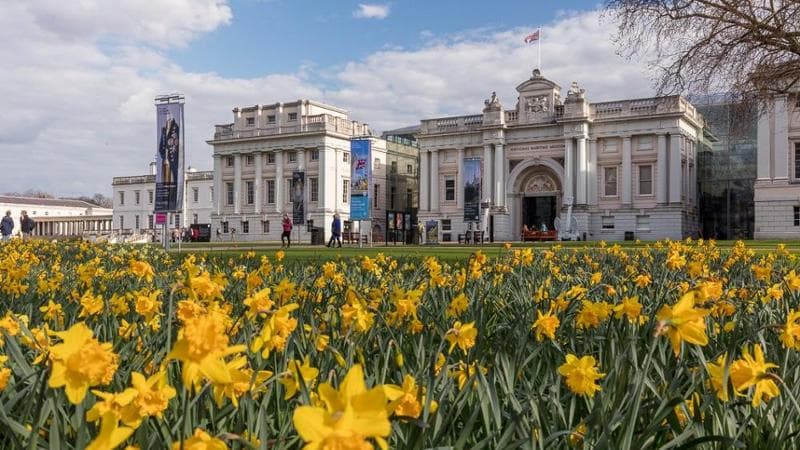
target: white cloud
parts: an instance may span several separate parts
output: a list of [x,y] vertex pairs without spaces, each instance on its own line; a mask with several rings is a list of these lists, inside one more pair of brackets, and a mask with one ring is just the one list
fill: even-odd
[[357,10],[353,12],[354,17],[358,18],[375,19],[384,19],[389,16],[390,10],[390,6],[387,4],[359,4]]
[[[86,0],[80,4],[94,7],[67,14],[64,25],[53,25],[56,13],[43,14],[44,0],[18,1],[0,6],[0,42],[15,42],[15,46],[0,46],[0,164],[0,192],[38,188],[62,195],[110,193],[111,177],[144,173],[155,152],[154,95],[167,92],[182,92],[186,96],[187,162],[203,170],[211,167],[211,147],[204,142],[213,136],[214,124],[231,122],[233,107],[307,98],[317,99],[351,110],[354,119],[368,122],[376,131],[418,123],[420,119],[443,115],[479,113],[491,91],[496,90],[506,108],[512,108],[516,100],[515,86],[529,77],[536,62],[536,45],[524,46],[521,41],[530,29],[496,30],[469,30],[449,36],[430,37],[421,48],[380,50],[359,61],[346,61],[335,67],[321,67],[305,60],[293,73],[267,74],[253,78],[230,78],[214,73],[190,73],[165,58],[157,31],[145,36],[138,27],[117,22],[114,46],[105,42],[112,26],[94,24],[94,20],[117,20],[99,12],[107,2]],[[642,73],[643,63],[626,61],[616,56],[608,34],[611,27],[599,24],[597,12],[566,15],[543,29],[543,74],[566,88],[573,79],[582,83],[590,102],[652,95],[648,80]],[[179,34],[182,42],[230,21],[229,9],[223,1],[168,0],[174,8],[186,8],[194,16]],[[143,27],[158,31],[172,22],[173,11],[162,22],[148,12],[138,17],[153,22]],[[137,14],[139,1],[122,1],[129,14]]]

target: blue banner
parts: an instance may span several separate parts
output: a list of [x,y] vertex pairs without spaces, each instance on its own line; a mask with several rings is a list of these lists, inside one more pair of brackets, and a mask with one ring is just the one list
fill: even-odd
[[464,221],[469,222],[478,222],[480,219],[480,203],[482,175],[481,172],[481,159],[469,158],[464,160],[463,164],[464,170],[463,185],[464,205]]
[[371,219],[369,192],[369,188],[371,184],[371,141],[367,139],[351,140],[351,188],[350,211],[350,220],[354,221]]

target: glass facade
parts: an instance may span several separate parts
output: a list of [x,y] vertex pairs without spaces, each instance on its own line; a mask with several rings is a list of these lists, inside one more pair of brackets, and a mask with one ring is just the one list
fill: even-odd
[[752,239],[754,230],[754,185],[756,177],[757,137],[757,113],[754,107],[747,107],[740,104],[699,102],[695,104],[706,120],[712,139],[698,146],[698,177],[701,236],[708,239]]

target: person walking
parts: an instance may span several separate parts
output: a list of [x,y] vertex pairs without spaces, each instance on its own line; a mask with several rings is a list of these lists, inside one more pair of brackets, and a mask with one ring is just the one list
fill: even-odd
[[11,212],[12,211],[8,210],[5,215],[0,222],[0,231],[2,235],[2,241],[7,241],[11,239],[12,232],[14,227],[14,223],[11,216]]
[[338,247],[342,247],[341,240],[341,222],[340,218],[338,214],[334,214],[331,228],[332,230],[332,235],[327,245],[329,247],[333,247],[334,241],[338,242]]
[[35,223],[33,219],[28,216],[27,211],[23,210],[21,213],[22,215],[20,219],[20,223],[23,240],[29,239],[35,227]]
[[290,248],[291,244],[291,233],[293,225],[291,220],[289,217],[288,213],[284,213],[282,224],[282,228],[283,230],[281,238],[282,242],[282,247]]

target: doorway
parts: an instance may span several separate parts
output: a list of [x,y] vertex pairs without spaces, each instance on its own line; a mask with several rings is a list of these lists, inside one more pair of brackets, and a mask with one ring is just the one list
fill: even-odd
[[557,202],[556,196],[530,196],[523,198],[522,207],[522,224],[529,229],[536,230],[541,230],[543,223],[547,230],[554,230],[554,222],[557,212],[556,206]]

